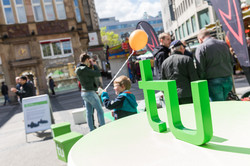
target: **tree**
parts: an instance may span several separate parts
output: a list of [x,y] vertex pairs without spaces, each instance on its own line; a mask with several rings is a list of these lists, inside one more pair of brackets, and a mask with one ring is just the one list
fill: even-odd
[[104,44],[105,45],[107,45],[111,47],[122,43],[121,42],[119,39],[119,35],[114,33],[113,31],[106,31],[106,27],[102,27],[101,29],[101,33],[102,41]]

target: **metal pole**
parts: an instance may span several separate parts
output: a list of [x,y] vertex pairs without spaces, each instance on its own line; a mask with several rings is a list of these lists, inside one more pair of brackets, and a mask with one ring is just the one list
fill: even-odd
[[105,88],[104,90],[108,90],[107,89],[111,84],[120,72],[127,62],[132,55],[133,55],[134,51],[134,49],[131,54],[130,54],[128,58],[124,63],[121,68],[120,68],[116,74],[113,78]]

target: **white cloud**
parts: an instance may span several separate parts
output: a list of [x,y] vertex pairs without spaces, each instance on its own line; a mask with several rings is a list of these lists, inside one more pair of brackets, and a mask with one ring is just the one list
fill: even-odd
[[116,17],[117,20],[122,21],[127,21],[134,20],[142,18],[144,12],[148,12],[148,15],[155,16],[156,16],[161,9],[160,0],[154,0],[152,3],[152,0],[142,0],[136,1],[138,0],[132,0],[132,2],[128,0],[95,0],[96,10],[98,14],[99,18],[110,17]]

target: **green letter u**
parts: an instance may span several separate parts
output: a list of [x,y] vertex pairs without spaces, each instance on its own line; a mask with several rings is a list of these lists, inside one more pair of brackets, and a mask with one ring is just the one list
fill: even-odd
[[167,130],[166,123],[161,121],[158,115],[156,102],[155,95],[155,90],[160,90],[164,92],[164,96],[165,100],[168,119],[170,129],[173,134],[177,139],[197,145],[201,145],[207,142],[212,138],[213,134],[211,115],[210,108],[208,90],[207,81],[196,81],[191,83],[194,107],[196,123],[196,130],[192,130],[184,127],[181,120],[177,91],[176,82],[172,80],[161,80],[153,81],[153,78],[149,59],[144,61],[140,61],[140,65],[142,81],[139,82],[139,88],[143,89],[146,106],[148,120],[150,125],[154,131],[162,132]]

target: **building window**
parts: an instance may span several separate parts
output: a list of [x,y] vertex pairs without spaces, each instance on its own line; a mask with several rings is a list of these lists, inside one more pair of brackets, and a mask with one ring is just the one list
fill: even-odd
[[27,21],[26,14],[23,2],[23,0],[15,0],[15,5],[16,9],[17,17],[19,23],[26,23]]
[[176,40],[180,39],[178,37],[178,30],[176,28],[175,33],[175,40]]
[[189,36],[192,32],[191,29],[191,25],[190,20],[187,20],[186,23],[187,29],[187,33]]
[[43,0],[44,4],[45,13],[46,17],[46,20],[55,20],[55,16],[53,7],[52,0]]
[[9,0],[3,0],[1,1],[2,3],[4,14],[6,24],[14,24],[15,22],[15,21],[12,8],[11,5],[11,1]]
[[178,29],[179,33],[179,38],[181,41],[182,37],[182,28],[181,25]]
[[56,0],[56,7],[58,19],[66,19],[66,16],[64,4],[63,0]]
[[82,21],[81,18],[80,11],[79,7],[78,0],[74,0],[75,11],[76,17],[77,22],[81,22]]
[[199,12],[198,14],[199,24],[199,28],[201,29],[205,27],[205,25],[206,25],[210,24],[210,20],[209,16],[208,9],[206,9],[204,10]]
[[193,32],[196,32],[197,30],[196,23],[195,16],[192,16],[191,19]]
[[184,7],[182,2],[181,5],[181,15],[184,11]]
[[51,57],[52,56],[51,51],[50,44],[48,43],[43,43],[45,44],[41,44],[42,49],[43,57]]
[[51,57],[66,56],[71,55],[73,51],[72,50],[71,42],[70,39],[62,39],[58,40],[44,41],[42,41],[40,43],[42,54],[42,56],[45,58]]
[[32,0],[32,4],[35,20],[35,21],[39,22],[44,20],[43,15],[42,8],[41,7],[40,0]]
[[62,44],[63,48],[63,52],[64,54],[68,54],[72,53],[72,50],[70,41],[63,41]]
[[186,28],[186,24],[184,23],[182,25],[183,35],[184,39],[187,35]]

